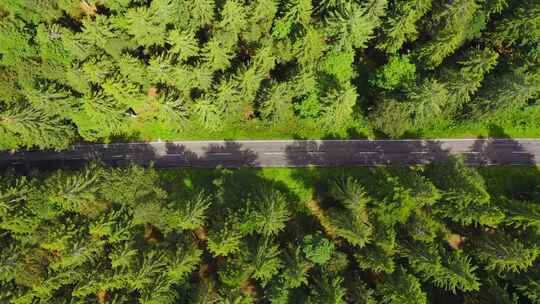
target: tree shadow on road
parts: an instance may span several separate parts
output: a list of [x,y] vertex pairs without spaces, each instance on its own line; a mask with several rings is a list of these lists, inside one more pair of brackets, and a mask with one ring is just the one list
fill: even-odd
[[536,166],[536,160],[533,154],[528,151],[520,142],[512,139],[509,135],[504,132],[504,129],[497,125],[491,124],[488,128],[488,139],[480,138],[474,142],[472,150],[476,152],[465,155],[465,161],[470,164],[475,165],[511,165]]
[[[489,141],[485,142],[479,141],[475,142],[475,147],[479,152],[477,156],[470,156],[469,162],[475,162],[479,167],[479,172],[485,180],[488,189],[495,197],[500,196],[525,201],[535,201],[540,200],[540,171],[536,163],[537,161],[533,155],[527,151],[521,144],[514,140],[498,125],[492,124],[488,126],[488,133]],[[508,152],[499,153],[495,151],[502,146],[512,149],[517,160],[514,164],[506,162],[502,159]],[[504,168],[504,175],[497,169],[501,167]]]
[[45,150],[41,151],[19,151],[12,155],[4,151],[0,157],[0,169],[12,169],[23,174],[29,173],[33,169],[44,171],[59,169],[75,169],[80,168],[92,161],[99,161],[107,165],[116,166],[127,166],[131,164],[146,166],[152,165],[157,168],[184,167],[192,167],[211,168],[219,166],[232,167],[257,166],[257,154],[249,149],[244,148],[241,143],[229,140],[211,142],[207,144],[195,145],[196,149],[192,151],[182,142],[144,143],[145,142],[84,145],[77,145],[62,151]]

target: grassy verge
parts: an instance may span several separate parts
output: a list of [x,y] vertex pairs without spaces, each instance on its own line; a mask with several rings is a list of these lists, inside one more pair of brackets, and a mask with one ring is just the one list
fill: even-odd
[[484,179],[489,193],[495,196],[504,195],[502,196],[513,197],[517,199],[521,198],[523,194],[540,191],[540,167],[516,166],[492,166],[479,168],[480,173]]
[[[203,140],[226,139],[317,139],[347,138],[354,139],[380,138],[369,126],[367,122],[361,121],[356,121],[343,130],[335,133],[327,132],[314,122],[305,120],[295,121],[279,126],[270,126],[260,121],[256,120],[245,122],[237,126],[217,131],[208,130],[199,126],[183,126],[181,131],[175,126],[147,118],[143,119],[136,118],[131,123],[124,136],[108,139],[112,141],[126,141],[177,140]],[[494,137],[515,137],[540,138],[540,106],[533,106],[521,111],[512,111],[502,112],[479,122],[471,122],[453,126],[435,127],[407,132],[404,138],[463,138]]]
[[521,111],[508,111],[499,113],[482,121],[468,123],[451,127],[439,129],[435,128],[419,132],[423,138],[460,138],[493,137],[536,138],[540,138],[540,105],[538,106],[533,106]]
[[[272,182],[281,190],[295,197],[300,203],[300,209],[305,208],[304,204],[313,198],[317,193],[324,192],[328,181],[339,176],[353,176],[361,180],[366,187],[370,187],[380,176],[385,167],[333,167],[331,168],[246,168],[229,171],[234,174],[240,190],[244,186],[253,185],[254,180],[258,179]],[[540,167],[514,166],[491,166],[478,168],[479,173],[483,176],[489,193],[494,197],[505,196],[520,199],[523,194],[529,194],[539,190],[540,180]],[[194,185],[206,185],[207,189],[201,190],[212,190],[214,180],[224,173],[217,169],[191,169],[168,169],[159,171],[164,181],[180,186],[190,188]],[[178,181],[182,182],[178,185]]]
[[329,133],[324,130],[313,122],[306,121],[292,122],[289,124],[281,126],[270,126],[260,121],[256,120],[245,122],[237,126],[217,131],[205,129],[200,126],[185,126],[182,131],[176,130],[173,126],[157,121],[148,120],[146,121],[133,121],[129,129],[125,138],[119,138],[126,140],[203,140],[226,139],[317,139],[344,138],[353,138],[357,139],[368,138],[373,138],[374,134],[364,122],[354,122],[347,129],[334,133]]

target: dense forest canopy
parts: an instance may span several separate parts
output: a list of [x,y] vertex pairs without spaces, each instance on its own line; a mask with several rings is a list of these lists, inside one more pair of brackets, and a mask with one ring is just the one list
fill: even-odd
[[49,303],[144,303],[148,304],[199,303],[308,303],[421,304],[426,303],[505,304],[540,303],[540,172],[535,168],[472,168],[464,166],[462,161],[455,160],[447,164],[413,168],[303,169],[202,169],[161,171],[134,166],[111,169],[94,163],[80,170],[34,173],[24,177],[6,173],[0,177],[0,303],[26,304]]
[[0,149],[30,147],[61,148],[76,140],[94,141],[127,138],[155,139],[160,138],[255,137],[271,129],[286,137],[377,135],[396,137],[422,134],[431,130],[446,130],[469,123],[488,122],[503,115],[510,126],[530,130],[534,136],[540,135],[540,109],[537,103],[540,90],[540,2],[533,0],[147,0],[0,0]]

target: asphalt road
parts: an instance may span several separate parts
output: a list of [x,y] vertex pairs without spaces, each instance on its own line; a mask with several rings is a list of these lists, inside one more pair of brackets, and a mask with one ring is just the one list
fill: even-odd
[[258,140],[236,141],[190,141],[95,144],[75,145],[64,151],[23,151],[12,154],[8,152],[0,152],[0,168],[10,167],[31,169],[40,168],[78,167],[90,160],[99,159],[109,165],[125,165],[131,163],[146,165],[154,163],[155,167],[214,167],[218,166],[231,167],[251,166],[258,167],[347,166],[407,165],[446,161],[453,155],[463,155],[467,163],[473,165],[534,165],[540,163],[540,140],[526,139],[442,139],[438,140]]

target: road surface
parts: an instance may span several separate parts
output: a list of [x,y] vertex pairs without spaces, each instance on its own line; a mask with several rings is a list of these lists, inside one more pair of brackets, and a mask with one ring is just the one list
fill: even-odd
[[99,159],[109,165],[125,165],[131,163],[146,165],[153,163],[155,167],[215,167],[220,165],[226,167],[239,167],[243,166],[262,167],[346,166],[408,165],[447,161],[452,155],[463,155],[467,163],[473,165],[534,165],[540,163],[540,140],[530,139],[442,139],[438,140],[276,140],[198,141],[154,142],[75,145],[64,151],[23,151],[12,154],[8,152],[0,152],[0,168],[14,167],[42,168],[78,167],[90,160]]

